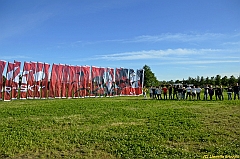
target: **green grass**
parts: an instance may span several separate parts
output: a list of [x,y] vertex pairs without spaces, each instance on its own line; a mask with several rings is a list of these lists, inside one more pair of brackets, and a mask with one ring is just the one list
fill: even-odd
[[142,97],[117,97],[115,98],[96,98],[74,99],[36,100],[17,100],[9,102],[0,102],[0,158],[202,158],[206,155],[213,156],[226,155],[233,156],[240,155],[240,100],[225,101],[203,101],[143,100]]

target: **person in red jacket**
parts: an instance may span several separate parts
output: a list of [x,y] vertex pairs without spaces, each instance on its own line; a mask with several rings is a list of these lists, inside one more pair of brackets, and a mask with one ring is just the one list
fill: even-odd
[[167,99],[167,94],[168,90],[166,86],[165,85],[162,89],[164,96],[164,100]]

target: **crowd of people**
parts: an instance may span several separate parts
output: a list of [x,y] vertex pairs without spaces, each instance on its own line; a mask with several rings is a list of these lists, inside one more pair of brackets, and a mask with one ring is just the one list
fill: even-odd
[[[204,98],[202,100],[213,100],[213,99],[215,95],[215,100],[224,100],[224,91],[225,93],[226,91],[228,100],[236,99],[240,100],[240,87],[237,83],[232,86],[230,85],[227,87],[223,88],[222,85],[218,86],[206,85],[205,87],[201,88],[200,86],[188,85],[185,86],[180,84],[176,85],[162,86],[156,86],[158,87],[151,86],[150,88],[146,88],[144,85],[143,92],[144,98],[147,99],[147,94],[149,94],[151,100],[152,99],[156,99],[161,100],[161,99],[165,100],[169,99],[172,100],[176,99],[177,100],[201,100],[202,96]],[[203,92],[203,96],[202,95]]]

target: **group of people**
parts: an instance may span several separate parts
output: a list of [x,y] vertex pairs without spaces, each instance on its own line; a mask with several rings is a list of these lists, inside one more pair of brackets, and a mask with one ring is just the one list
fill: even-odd
[[144,87],[143,90],[143,94],[145,99],[147,98],[147,94],[149,91],[150,98],[153,99],[158,99],[158,100],[162,99],[167,100],[165,99],[170,99],[175,100],[173,99],[182,100],[201,100],[201,94],[203,91],[203,100],[208,100],[208,98],[212,101],[215,94],[215,100],[224,100],[224,96],[223,93],[227,91],[228,99],[229,100],[233,100],[232,96],[234,93],[234,100],[238,99],[239,101],[240,95],[240,87],[237,82],[234,86],[229,86],[225,88],[221,86],[217,86],[213,87],[212,85],[207,85],[203,88],[200,88],[200,86],[195,87],[197,86],[191,85],[193,86],[188,85],[185,87],[182,85],[173,85],[165,86],[161,87],[161,86],[156,87],[152,86],[149,88]]

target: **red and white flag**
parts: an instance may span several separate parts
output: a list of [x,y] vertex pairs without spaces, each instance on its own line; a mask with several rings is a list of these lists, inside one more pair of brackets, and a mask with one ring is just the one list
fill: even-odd
[[22,77],[20,88],[20,99],[25,99],[27,98],[28,82],[29,73],[31,69],[31,64],[28,62],[24,62]]
[[75,70],[74,85],[73,87],[74,91],[74,98],[79,98],[79,85],[80,79],[81,67],[79,66],[75,66]]
[[136,93],[138,95],[142,95],[143,93],[142,89],[143,89],[144,75],[144,70],[142,69],[138,69],[136,75],[137,86]]
[[3,91],[3,72],[5,68],[6,62],[7,61],[4,61],[0,60],[0,100],[2,100],[2,97],[3,93],[2,95]]
[[14,67],[14,63],[12,63],[8,62],[7,70],[6,75],[5,89],[4,94],[4,101],[10,101],[11,99],[12,84],[13,82],[12,83],[13,79]]
[[46,99],[48,97],[49,83],[49,79],[48,81],[49,77],[49,72],[50,64],[46,63],[44,63],[43,74],[42,81],[41,96],[42,99]]
[[12,91],[12,99],[17,99],[18,97],[19,82],[20,72],[21,62],[17,61],[14,61],[14,69],[13,76]]
[[115,95],[120,95],[121,93],[121,87],[120,89],[121,83],[120,85],[121,81],[121,75],[120,77],[121,68],[116,68],[115,73]]
[[73,86],[74,80],[75,70],[74,66],[69,66],[69,74],[68,89],[67,96],[68,98],[72,98],[73,94]]
[[99,86],[100,86],[99,90],[100,88],[99,93],[102,98],[105,94],[105,88],[104,90],[105,86],[105,81],[104,83],[105,76],[106,68],[102,68],[102,66],[99,71],[100,80],[99,81]]
[[100,85],[100,68],[95,66],[92,66],[91,73],[91,95],[89,96],[98,96],[99,94],[100,88],[99,83]]
[[82,97],[86,97],[89,96],[90,92],[90,84],[91,84],[89,80],[90,70],[90,66],[82,66],[81,69],[81,75],[80,82],[82,87],[81,90],[81,95]]
[[57,75],[56,85],[55,94],[55,98],[61,98],[61,91],[62,83],[63,69],[64,65],[63,64],[59,64],[58,67],[57,72],[56,76]]
[[113,90],[114,86],[113,88],[114,73],[114,69],[110,68],[106,68],[106,76],[105,74],[106,78],[105,76],[106,80],[105,79],[106,83],[105,86],[106,84],[107,95],[109,96],[113,96],[114,88]]
[[50,82],[49,93],[48,97],[51,98],[55,98],[55,92],[57,77],[58,65],[57,65],[53,63],[52,67],[51,76]]
[[66,91],[68,86],[69,74],[69,66],[68,65],[64,65],[63,70],[62,86],[62,98],[66,98]]
[[34,86],[34,93],[35,93],[34,95],[35,99],[40,99],[41,97],[41,84],[43,76],[43,63],[39,62],[37,62],[36,66],[36,70],[34,76],[35,85]]
[[31,67],[29,72],[28,81],[28,85],[27,98],[30,99],[34,99],[34,89],[35,85],[36,81],[35,83],[35,79],[34,75],[35,77],[37,63],[36,62],[32,62],[30,63]]

